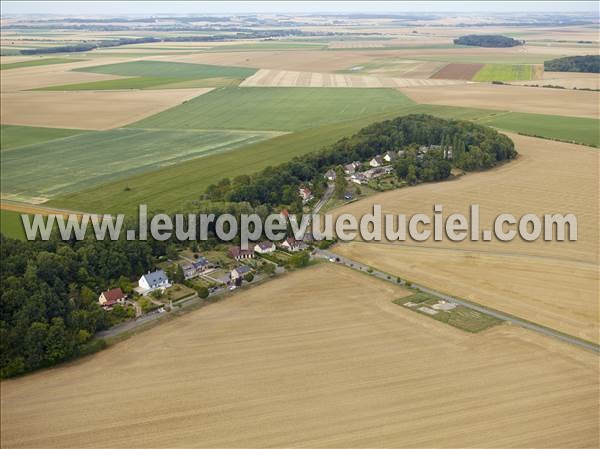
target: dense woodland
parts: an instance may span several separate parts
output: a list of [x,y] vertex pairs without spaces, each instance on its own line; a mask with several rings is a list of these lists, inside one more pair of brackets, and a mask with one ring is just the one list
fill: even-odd
[[600,55],[586,55],[584,56],[573,56],[560,58],[547,61],[544,62],[544,71],[569,72],[600,73]]
[[466,35],[453,40],[453,43],[457,45],[475,46],[484,47],[511,47],[523,45],[524,41],[511,38],[506,36],[498,35]]
[[[96,241],[91,235],[82,241],[62,241],[56,232],[49,241],[26,242],[0,237],[0,376],[9,377],[98,350],[104,342],[91,339],[95,332],[111,326],[119,316],[101,309],[97,301],[100,292],[118,286],[127,293],[140,275],[155,267],[157,261],[165,257],[175,259],[183,245],[187,245],[194,251],[203,251],[214,248],[219,243],[211,223],[207,242],[178,242],[175,235],[165,241],[127,241],[124,234],[119,241]],[[410,115],[370,125],[354,135],[314,153],[298,157],[287,163],[268,168],[252,176],[239,176],[232,180],[226,179],[209,187],[204,198],[189,205],[183,212],[187,214],[231,214],[239,219],[240,215],[256,213],[264,220],[274,209],[287,204],[294,213],[303,210],[297,187],[302,183],[310,182],[314,195],[319,198],[326,186],[324,175],[325,171],[339,166],[356,160],[365,161],[378,154],[403,149],[405,154],[395,162],[396,174],[411,184],[424,181],[439,181],[448,177],[452,166],[470,170],[485,169],[516,155],[512,141],[494,130],[468,122],[442,119],[426,115]],[[419,146],[440,146],[424,154],[419,152]],[[452,162],[443,156],[451,148],[454,156]],[[137,229],[135,222],[125,223],[125,229]]]
[[[295,206],[301,205],[298,195],[298,185],[311,182],[316,197],[324,187],[323,174],[327,169],[354,161],[367,161],[376,155],[391,151],[405,150],[405,155],[396,162],[396,170],[400,177],[412,184],[423,181],[436,181],[449,177],[451,165],[469,171],[489,168],[497,163],[517,156],[513,142],[507,137],[490,128],[465,121],[448,120],[426,115],[413,114],[370,125],[352,136],[340,140],[332,145],[314,153],[295,158],[288,162],[275,167],[268,167],[253,176],[244,175],[209,186],[206,192],[206,199],[233,202],[247,202],[253,205],[267,205],[271,207],[283,204]],[[440,149],[428,153],[421,158],[417,154],[418,146],[438,145]],[[452,164],[444,158],[444,150],[452,148],[453,154]]]

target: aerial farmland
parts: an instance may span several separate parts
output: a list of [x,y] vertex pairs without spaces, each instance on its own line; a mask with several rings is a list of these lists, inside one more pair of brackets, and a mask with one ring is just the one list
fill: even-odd
[[[278,2],[272,11],[238,10],[229,3],[177,2],[185,13],[166,13],[132,2],[114,2],[93,13],[63,10],[59,2],[48,2],[48,15],[3,0],[0,49],[0,215],[2,251],[0,302],[1,448],[309,447],[594,448],[600,446],[600,306],[599,251],[600,115],[598,15],[591,2],[557,2],[557,12],[490,10],[484,13],[420,2],[429,12],[407,11],[399,2],[350,5],[348,11],[331,14],[323,6]],[[486,239],[381,241],[299,238],[285,230],[285,239],[271,243],[264,232],[246,250],[238,237],[227,243],[208,225],[209,238],[199,242],[176,239],[65,239],[55,231],[47,241],[28,241],[22,218],[94,214],[125,215],[125,223],[136,223],[139,205],[146,205],[151,214],[278,215],[320,213],[361,218],[379,204],[384,214],[434,214],[434,205],[443,205],[443,214],[468,214],[475,203],[483,230],[501,214],[573,214],[577,240]],[[144,277],[161,279],[159,286],[142,287]],[[125,5],[138,8],[136,14],[123,13]],[[517,229],[526,235],[536,224]]]

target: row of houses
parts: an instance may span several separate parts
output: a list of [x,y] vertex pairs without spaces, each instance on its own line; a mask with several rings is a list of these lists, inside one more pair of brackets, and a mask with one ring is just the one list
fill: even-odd
[[[229,250],[229,256],[238,261],[254,258],[256,253],[261,254],[268,254],[273,252],[277,249],[275,243],[270,241],[265,241],[263,242],[259,242],[247,249],[243,249],[239,246],[231,247]],[[289,237],[278,245],[283,249],[292,252],[305,250],[309,247],[306,242],[301,240],[297,240],[293,237]]]

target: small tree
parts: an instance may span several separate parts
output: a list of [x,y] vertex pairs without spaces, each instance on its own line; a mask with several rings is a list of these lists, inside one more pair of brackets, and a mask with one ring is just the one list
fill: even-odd
[[203,299],[207,298],[209,296],[209,292],[208,288],[202,285],[198,285],[195,289],[199,297]]
[[251,273],[247,273],[244,277],[244,281],[245,280],[249,283],[253,281],[254,277],[255,276]]
[[185,276],[182,267],[179,265],[177,265],[177,267],[175,271],[173,276],[173,280],[177,283],[183,283],[185,280]]

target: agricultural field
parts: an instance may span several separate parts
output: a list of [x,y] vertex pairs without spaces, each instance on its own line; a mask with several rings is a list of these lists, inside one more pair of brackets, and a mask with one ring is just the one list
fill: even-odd
[[358,217],[371,209],[371,204],[381,204],[384,213],[430,213],[434,204],[443,204],[444,216],[454,213],[469,214],[469,204],[479,204],[482,230],[488,228],[499,213],[510,213],[517,217],[530,212],[542,217],[544,213],[573,213],[578,219],[578,238],[576,242],[542,241],[528,242],[518,239],[508,243],[497,241],[428,242],[420,243],[409,241],[397,244],[375,244],[356,242],[337,245],[334,251],[397,276],[425,285],[436,286],[440,290],[529,320],[590,341],[599,342],[597,256],[599,249],[597,233],[598,207],[598,149],[510,134],[519,152],[519,158],[490,172],[470,174],[449,182],[425,184],[384,193],[341,207],[336,213],[351,213]]
[[0,70],[18,69],[19,68],[38,66],[58,64],[69,63],[81,61],[81,59],[59,58],[38,58],[20,62],[16,62],[4,64],[0,64]]
[[[275,280],[151,329],[98,354],[75,363],[1,383],[2,448],[29,447],[190,447],[202,442],[202,447],[419,447],[520,447],[593,447],[598,438],[597,356],[503,324],[473,335],[415,313],[392,302],[410,293],[397,287],[340,267],[319,265]],[[118,370],[119,383],[106,374]]]
[[45,90],[96,90],[139,89],[163,87],[173,87],[177,88],[188,87],[217,87],[227,85],[237,85],[247,77],[255,73],[254,69],[235,67],[230,67],[146,60],[136,61],[86,67],[74,70],[80,72],[85,72],[123,77],[129,77],[111,80],[46,87]]
[[177,105],[210,91],[210,87],[194,89],[159,90],[147,91],[138,90],[132,91],[103,91],[57,92],[30,91],[26,92],[3,92],[1,106],[2,124],[42,127],[71,128],[98,130],[104,130],[123,126]]
[[5,150],[40,143],[71,136],[85,132],[82,130],[72,129],[46,128],[22,126],[4,125],[0,128],[0,149]]
[[482,64],[475,64],[455,63],[451,63],[446,65],[437,72],[430,77],[436,79],[447,79],[470,80],[485,66]]
[[277,133],[256,131],[218,131],[117,129],[108,131],[86,133],[49,142],[3,151],[2,156],[2,192],[4,197],[24,201],[52,197],[59,193],[66,193],[125,178],[204,156],[228,151],[277,136]]
[[[400,89],[414,101],[418,103],[492,109],[516,112],[573,117],[599,118],[598,105],[600,101],[600,93],[581,91],[557,89],[549,89],[502,85],[494,85],[487,83],[475,83],[471,84],[458,85],[451,88],[437,87],[409,87]],[[537,79],[535,83],[540,83]]]
[[0,209],[0,227],[2,234],[8,237],[13,238],[24,240],[26,238],[21,219],[21,213],[19,212]]
[[241,87],[329,87],[352,88],[378,88],[389,87],[393,88],[415,86],[440,86],[445,85],[460,84],[460,81],[452,80],[421,79],[411,78],[391,78],[379,76],[365,75],[336,74],[305,72],[283,71],[263,69],[241,83]]
[[274,88],[254,87],[252,88],[221,88],[171,109],[131,125],[136,128],[185,129],[233,129],[295,131],[372,115],[401,110],[412,104],[411,100],[397,90],[389,89],[339,89],[317,88]]
[[494,81],[506,81],[529,80],[536,79],[543,70],[540,66],[527,65],[491,64],[486,64],[473,76],[472,80],[481,82]]

